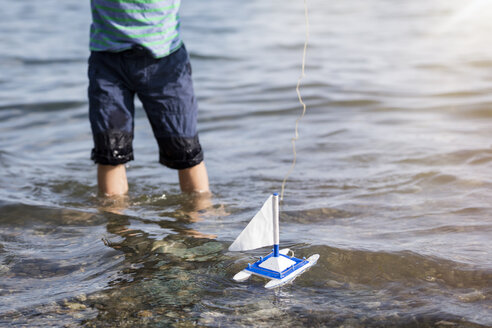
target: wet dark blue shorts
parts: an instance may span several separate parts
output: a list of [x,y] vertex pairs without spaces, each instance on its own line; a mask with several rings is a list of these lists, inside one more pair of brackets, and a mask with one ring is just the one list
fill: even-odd
[[166,57],[155,59],[146,49],[138,47],[118,53],[108,52],[92,52],[89,59],[89,114],[94,142],[91,158],[97,163],[107,165],[123,164],[134,159],[132,144],[134,133],[134,95],[138,96],[142,103],[152,127],[154,135],[158,143],[160,154],[160,163],[174,169],[183,169],[195,166],[203,160],[203,153],[197,133],[197,104],[192,85],[191,70],[188,54],[184,46]]

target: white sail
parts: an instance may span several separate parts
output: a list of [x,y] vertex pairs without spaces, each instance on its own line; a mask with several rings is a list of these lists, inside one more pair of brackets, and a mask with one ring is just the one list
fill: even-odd
[[246,227],[239,235],[229,248],[230,251],[245,251],[272,245],[274,244],[274,234],[273,211],[273,196],[270,196],[259,211],[253,218]]

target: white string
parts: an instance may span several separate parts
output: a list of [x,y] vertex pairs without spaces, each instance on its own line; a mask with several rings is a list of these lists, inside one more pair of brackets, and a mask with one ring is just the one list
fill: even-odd
[[292,143],[293,155],[293,160],[291,166],[283,180],[281,189],[280,200],[283,200],[283,197],[285,189],[285,185],[288,178],[294,169],[296,164],[296,142],[299,138],[298,129],[300,120],[303,118],[306,112],[306,105],[303,100],[300,93],[300,87],[302,79],[305,77],[305,67],[306,55],[309,38],[309,18],[308,13],[307,0],[304,0],[305,18],[305,40],[303,52],[301,70],[301,74],[298,80],[296,88],[298,99],[302,107],[302,114],[296,119],[295,126],[295,137],[291,139]]

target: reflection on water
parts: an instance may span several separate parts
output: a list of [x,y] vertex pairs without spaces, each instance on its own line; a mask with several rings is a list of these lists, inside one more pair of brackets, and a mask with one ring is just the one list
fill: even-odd
[[200,126],[214,197],[181,196],[176,174],[157,164],[157,147],[142,109],[137,105],[135,146],[136,160],[128,165],[129,196],[102,200],[97,197],[95,169],[89,158],[91,142],[86,103],[89,9],[88,1],[10,2],[0,26],[4,43],[11,46],[0,48],[0,222],[0,326],[171,326],[394,327],[484,327],[492,325],[492,254],[489,246],[492,229],[490,197],[492,190],[492,88],[490,35],[492,7],[487,1],[414,1],[397,5],[385,0],[309,1],[311,29],[305,78],[301,91],[309,109],[301,124],[297,168],[287,182],[281,213],[281,242],[301,256],[320,253],[319,263],[282,290],[266,291],[259,277],[237,285],[230,278],[265,250],[233,254],[226,249],[271,191],[278,191],[292,160],[290,139],[300,110],[295,91],[304,40],[303,2],[218,0],[212,3],[189,0],[183,3],[183,33],[192,58],[196,89],[200,105]]

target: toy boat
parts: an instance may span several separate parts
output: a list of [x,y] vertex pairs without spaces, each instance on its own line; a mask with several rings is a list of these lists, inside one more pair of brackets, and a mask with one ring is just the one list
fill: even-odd
[[307,258],[300,259],[292,256],[288,256],[289,249],[279,249],[279,210],[278,201],[279,195],[276,193],[269,197],[260,210],[253,218],[228,249],[231,251],[243,251],[273,245],[273,249],[271,253],[252,264],[248,264],[246,268],[235,275],[233,279],[238,282],[245,281],[252,275],[257,275],[271,280],[265,286],[265,288],[273,288],[281,286],[292,281],[306,270],[315,264],[319,258],[319,254],[315,254]]

